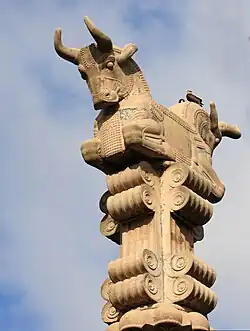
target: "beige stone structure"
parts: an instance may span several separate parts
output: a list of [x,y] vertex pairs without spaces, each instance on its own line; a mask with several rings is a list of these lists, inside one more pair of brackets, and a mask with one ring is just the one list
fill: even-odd
[[102,319],[108,326],[107,331],[152,330],[168,330],[172,328],[194,330],[210,330],[207,315],[215,308],[217,300],[216,295],[211,288],[216,280],[216,274],[213,268],[195,256],[194,251],[195,242],[203,239],[203,226],[211,219],[213,212],[213,204],[219,202],[223,197],[225,188],[212,166],[213,152],[224,136],[237,139],[241,136],[238,128],[219,121],[215,104],[211,101],[209,114],[203,107],[202,100],[188,90],[186,100],[182,99],[176,104],[167,108],[158,104],[152,99],[149,88],[139,67],[132,58],[137,49],[136,45],[128,44],[121,48],[113,45],[112,40],[101,31],[86,16],[85,23],[96,43],[80,49],[66,48],[61,41],[61,29],[55,31],[54,47],[59,56],[77,65],[81,76],[87,83],[93,99],[94,108],[100,111],[94,123],[94,137],[82,144],[81,150],[84,161],[106,173],[107,190],[100,199],[100,208],[104,214],[100,227],[102,234],[120,246],[120,257],[108,264],[108,276],[101,287],[101,294],[106,302],[102,311]]

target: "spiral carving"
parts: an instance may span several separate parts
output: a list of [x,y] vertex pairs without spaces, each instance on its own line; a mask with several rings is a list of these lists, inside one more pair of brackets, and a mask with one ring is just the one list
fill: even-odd
[[102,234],[103,235],[108,238],[115,242],[115,243],[120,244],[120,225],[108,214],[104,216],[100,223],[100,231]]
[[108,324],[113,323],[119,321],[120,317],[121,317],[121,313],[109,302],[107,302],[103,307],[101,315],[104,322]]
[[109,197],[107,201],[107,208],[110,215],[117,221],[124,221],[137,216],[143,214],[147,213],[155,209],[155,196],[154,191],[149,185],[143,184],[114,195]]
[[160,272],[160,264],[155,254],[151,251],[147,249],[146,248],[143,252],[143,260],[145,263],[145,269],[151,274],[155,276],[159,276]]
[[140,185],[144,183],[150,186],[153,186],[155,182],[154,171],[150,164],[144,161],[136,165],[126,168],[125,170],[113,175],[108,175],[106,180],[108,188],[112,195],[125,191],[133,187]]
[[193,169],[184,164],[179,163],[175,163],[168,168],[169,176],[168,174],[169,180],[169,185],[174,188],[182,185],[187,187],[205,199],[208,198],[211,192],[212,188],[212,184],[210,181],[200,174]]
[[109,298],[112,305],[118,309],[125,309],[138,306],[144,304],[146,304],[159,301],[161,299],[161,295],[160,280],[148,274],[143,274],[132,278],[112,284],[109,294]]
[[161,271],[160,265],[156,256],[151,250],[145,249],[140,257],[135,255],[122,258],[109,262],[108,269],[109,275],[111,280],[115,283],[147,272],[154,276],[159,276]]
[[181,255],[174,255],[171,259],[171,266],[173,270],[178,272],[184,270],[186,267],[188,263],[187,258],[185,256]]
[[216,295],[214,292],[204,285],[190,276],[186,275],[186,276],[176,278],[173,284],[173,294],[169,293],[175,303],[182,304],[185,306],[190,308],[203,314],[207,314],[213,310],[217,304],[217,300]]
[[185,278],[178,278],[174,281],[173,290],[174,294],[180,296],[181,296],[187,292],[189,288],[189,284]]
[[192,191],[186,187],[182,186],[174,188],[170,191],[171,201],[171,205],[172,211],[177,212],[177,214],[187,220],[190,224],[198,225],[203,225],[207,223],[211,218],[213,214],[213,208],[211,204],[206,200],[205,200]]

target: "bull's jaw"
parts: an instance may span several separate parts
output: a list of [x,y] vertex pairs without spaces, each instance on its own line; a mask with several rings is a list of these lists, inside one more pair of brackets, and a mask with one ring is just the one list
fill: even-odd
[[115,102],[106,102],[104,101],[97,104],[94,104],[94,109],[97,110],[105,110],[110,111],[111,109],[115,109],[119,107],[119,102],[113,103]]

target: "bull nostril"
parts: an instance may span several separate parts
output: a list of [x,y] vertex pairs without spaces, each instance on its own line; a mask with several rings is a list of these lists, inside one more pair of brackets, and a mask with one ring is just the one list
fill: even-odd
[[108,93],[107,91],[105,94],[105,97],[109,97],[110,95],[109,91]]

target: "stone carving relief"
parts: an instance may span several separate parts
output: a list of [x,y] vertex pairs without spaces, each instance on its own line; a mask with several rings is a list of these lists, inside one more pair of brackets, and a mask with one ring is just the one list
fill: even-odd
[[57,55],[77,66],[81,77],[86,82],[93,99],[94,109],[99,111],[94,123],[94,137],[82,143],[81,152],[84,160],[90,165],[102,171],[106,176],[107,190],[101,198],[99,206],[104,215],[100,225],[101,233],[120,246],[120,257],[108,264],[108,277],[102,285],[101,294],[106,303],[102,311],[102,319],[108,326],[107,331],[152,330],[168,330],[172,327],[185,328],[189,330],[211,330],[207,315],[215,308],[217,300],[216,295],[211,289],[216,279],[216,273],[212,268],[194,255],[194,243],[204,238],[203,228],[213,216],[213,204],[218,202],[224,197],[225,187],[212,166],[213,152],[225,136],[237,140],[241,135],[239,128],[219,121],[215,103],[211,101],[209,113],[204,107],[201,99],[188,90],[185,98],[168,108],[157,103],[152,97],[147,83],[140,68],[132,58],[138,47],[130,43],[121,48],[114,45],[110,37],[97,28],[89,18],[85,17],[84,21],[95,42],[80,49],[70,48],[63,46],[60,29],[55,30],[54,45]]

